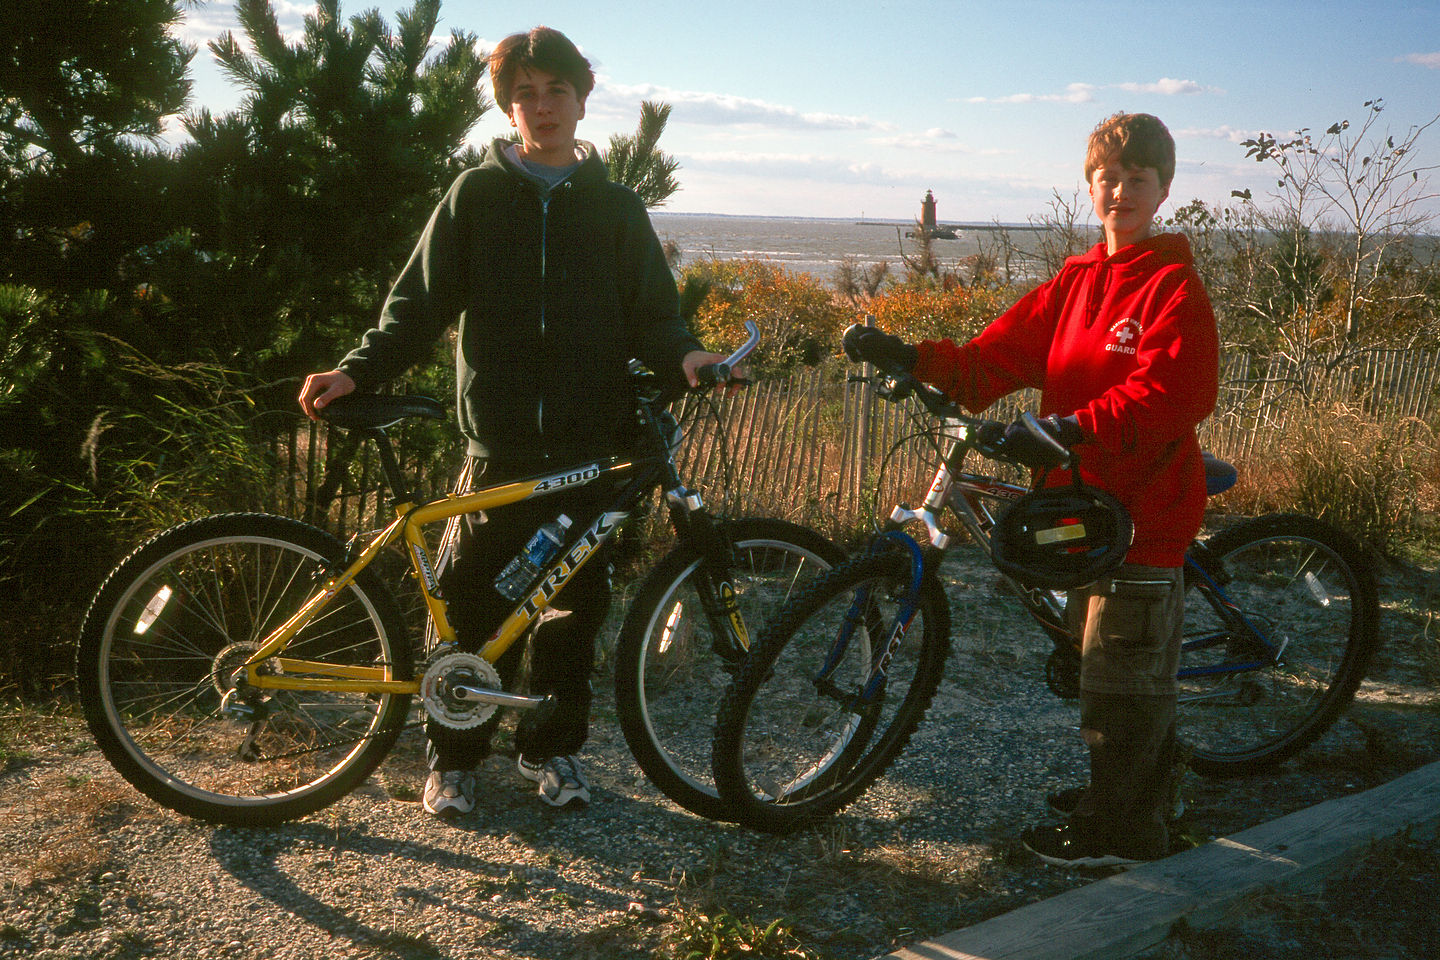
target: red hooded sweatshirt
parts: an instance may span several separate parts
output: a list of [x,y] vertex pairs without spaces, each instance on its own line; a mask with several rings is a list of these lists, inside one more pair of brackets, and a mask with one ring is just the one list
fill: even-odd
[[[1218,391],[1218,336],[1210,301],[1195,269],[1188,241],[1179,234],[1160,234],[1128,246],[1108,257],[1103,241],[1085,254],[1068,259],[1057,276],[1029,293],[973,340],[960,347],[948,340],[920,342],[915,374],[978,414],[1000,397],[1026,386],[1042,389],[1040,415],[1075,416],[1088,439],[1077,446],[1083,479],[1115,495],[1131,513],[1136,533],[1126,562],[1154,566],[1179,567],[1202,522],[1206,481],[1195,427],[1212,412]],[[1047,486],[1069,482],[1068,472],[1052,471]]]

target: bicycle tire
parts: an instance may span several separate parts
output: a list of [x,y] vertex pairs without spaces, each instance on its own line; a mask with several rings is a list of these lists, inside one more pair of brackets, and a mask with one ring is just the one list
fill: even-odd
[[[746,658],[718,710],[712,761],[717,790],[740,824],[770,833],[787,833],[842,810],[887,770],[919,725],[939,685],[949,646],[950,614],[944,590],[931,571],[922,578],[914,616],[898,649],[885,649],[899,598],[911,593],[912,567],[908,553],[894,551],[860,556],[822,576],[768,628]],[[861,693],[876,660],[887,658],[887,679],[869,705],[860,705]],[[847,621],[856,628],[847,643],[838,643],[837,634]],[[831,689],[820,689],[823,678]]]
[[[247,826],[272,825],[316,811],[350,792],[381,762],[406,722],[410,696],[268,690],[249,698],[262,719],[251,722],[221,710],[221,698],[257,643],[294,613],[319,584],[319,574],[343,568],[344,546],[330,534],[292,519],[262,514],[227,514],[190,521],[157,535],[136,549],[109,574],[84,616],[75,657],[79,694],[90,729],[107,760],[137,789],[166,807],[200,820]],[[384,584],[367,568],[292,640],[287,656],[369,666],[388,662],[396,679],[412,677],[411,652],[397,608]]]
[[[715,820],[730,820],[728,805],[718,797],[711,773],[711,721],[736,666],[718,653],[694,583],[703,558],[698,546],[682,542],[656,565],[641,584],[625,618],[615,650],[615,701],[621,729],[634,759],[651,783],[676,804],[698,815]],[[837,545],[808,527],[769,518],[740,518],[719,523],[720,531],[734,547],[736,560],[731,579],[745,623],[756,631],[820,574],[844,561],[847,554]]]
[[1223,778],[1258,772],[1287,760],[1321,736],[1351,701],[1378,648],[1378,587],[1357,541],[1322,520],[1281,513],[1242,522],[1209,538],[1199,553],[1201,566],[1222,579],[1221,590],[1272,643],[1283,648],[1278,661],[1266,667],[1238,672],[1224,669],[1226,664],[1253,663],[1269,658],[1255,642],[1226,627],[1216,612],[1219,600],[1199,576],[1191,576],[1179,684],[1179,733],[1191,751],[1190,766],[1203,776]]

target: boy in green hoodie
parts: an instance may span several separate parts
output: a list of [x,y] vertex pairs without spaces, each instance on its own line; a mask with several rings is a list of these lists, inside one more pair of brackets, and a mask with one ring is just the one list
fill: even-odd
[[[469,451],[459,488],[503,482],[623,451],[635,407],[626,365],[636,357],[654,371],[696,384],[696,369],[724,357],[704,351],[679,317],[675,284],[645,210],[635,193],[610,181],[594,147],[574,136],[595,80],[589,63],[567,37],[545,26],[501,40],[489,58],[496,99],[519,134],[519,142],[494,140],[479,167],[463,172],[437,207],[385,304],[379,323],[335,369],[307,377],[299,401],[312,418],[334,399],[357,389],[370,389],[427,357],[436,336],[456,325],[457,407]],[[521,775],[537,783],[541,800],[555,806],[589,802],[589,788],[575,754],[587,736],[595,637],[610,601],[602,557],[583,566],[532,638],[531,685],[535,693],[552,695],[557,706],[542,717],[525,713],[516,734]],[[561,514],[585,516],[605,493],[585,487],[496,510],[487,517],[465,517],[453,559],[440,583],[463,649],[477,650],[512,607],[490,584],[539,526]],[[488,753],[493,721],[472,729],[452,729],[432,717],[427,726],[431,767],[422,798],[426,811],[446,819],[468,813],[475,805],[475,767]],[[508,686],[521,652],[518,643],[497,664]]]

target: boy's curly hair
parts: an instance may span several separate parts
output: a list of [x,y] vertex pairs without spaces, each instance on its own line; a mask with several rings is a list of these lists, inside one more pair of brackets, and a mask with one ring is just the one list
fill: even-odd
[[1107,162],[1117,160],[1124,166],[1134,168],[1156,168],[1161,188],[1168,188],[1174,176],[1176,157],[1174,140],[1163,122],[1151,114],[1117,112],[1099,123],[1090,134],[1085,161],[1085,180],[1089,182],[1095,170]]

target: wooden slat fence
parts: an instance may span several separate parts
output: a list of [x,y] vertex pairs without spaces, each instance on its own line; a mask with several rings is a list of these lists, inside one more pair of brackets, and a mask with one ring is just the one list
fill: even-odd
[[[857,368],[825,365],[767,381],[725,399],[689,395],[676,409],[687,433],[677,457],[683,477],[720,513],[781,516],[835,532],[844,531],[903,500],[918,503],[938,461],[935,449],[917,430],[930,422],[914,400],[898,406],[875,398],[870,385],[847,378]],[[1440,353],[1396,350],[1361,351],[1319,373],[1304,373],[1290,360],[1233,354],[1223,358],[1218,409],[1201,428],[1201,442],[1216,454],[1241,464],[1262,454],[1283,435],[1288,418],[1308,405],[1342,403],[1381,423],[1434,419]],[[282,473],[272,508],[299,517],[323,479],[324,429],[307,423],[279,442],[276,457]],[[313,520],[342,532],[373,528],[389,518],[377,490],[378,472],[363,455],[347,476],[330,508]],[[985,414],[1007,421],[1038,404],[1031,390],[1001,400]],[[444,491],[449,478],[439,469],[425,487],[428,494]],[[458,463],[459,442],[451,457],[430,456],[430,462]]]

